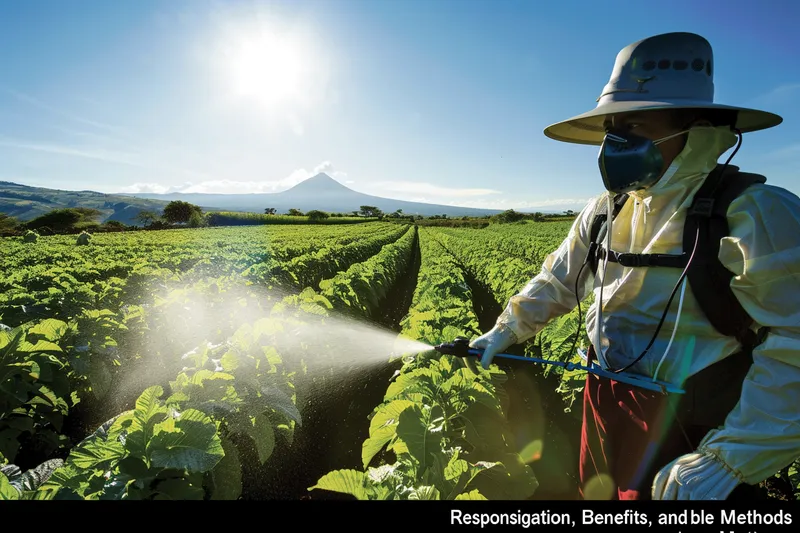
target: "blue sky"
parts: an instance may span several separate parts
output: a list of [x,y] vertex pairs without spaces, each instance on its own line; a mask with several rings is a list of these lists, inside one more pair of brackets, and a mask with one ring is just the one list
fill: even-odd
[[[800,194],[800,41],[795,24],[800,16],[800,2],[771,0],[758,2],[675,0],[662,4],[562,0],[557,2],[501,0],[222,1],[192,0],[3,0],[0,11],[0,180],[64,189],[87,189],[103,191],[279,192],[323,169],[354,190],[393,198],[486,207],[553,210],[579,207],[602,190],[595,147],[560,143],[544,137],[543,127],[593,108],[621,47],[647,36],[674,30],[702,33],[715,47],[717,102],[767,109],[784,117],[782,126],[748,135],[734,161],[745,170],[766,174],[769,182]],[[271,36],[280,52],[256,57],[264,69],[253,68],[252,51],[259,35]]]

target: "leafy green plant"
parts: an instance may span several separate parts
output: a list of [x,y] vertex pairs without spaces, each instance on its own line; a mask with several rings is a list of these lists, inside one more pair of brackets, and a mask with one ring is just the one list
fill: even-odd
[[[310,489],[320,489],[350,494],[359,499],[523,499],[532,495],[538,484],[532,472],[514,449],[492,378],[503,373],[498,371],[475,374],[458,361],[446,356],[439,358],[428,358],[423,366],[401,373],[387,391],[384,403],[376,409],[370,424],[370,437],[363,443],[362,457],[365,471],[347,470],[332,472],[323,477]],[[395,463],[369,466],[384,447],[396,456]]]
[[57,357],[63,354],[57,341],[66,330],[66,324],[55,320],[47,320],[30,327],[18,327],[0,332],[0,454],[13,462],[23,441],[31,448],[46,456],[65,444],[67,439],[60,434],[64,418],[69,410],[71,399],[71,390],[64,363]]
[[226,438],[231,434],[241,434],[251,437],[261,463],[266,462],[274,451],[276,432],[282,433],[290,442],[295,427],[303,422],[296,406],[295,371],[287,368],[275,347],[284,331],[284,322],[278,319],[264,318],[253,323],[242,325],[228,342],[215,346],[205,345],[185,355],[184,359],[193,363],[171,382],[172,393],[166,403],[179,409],[192,408],[204,412],[219,422],[222,436]]
[[144,391],[137,401],[135,408],[108,421],[92,435],[72,449],[63,466],[57,469],[39,489],[54,499],[202,499],[205,495],[203,484],[204,475],[214,470],[225,455],[214,421],[196,408],[177,411],[166,406],[159,399],[163,393],[162,387],[154,386]]
[[395,242],[384,246],[379,253],[360,263],[355,263],[345,271],[337,273],[334,277],[322,280],[319,285],[320,292],[337,309],[350,311],[357,316],[370,317],[380,310],[380,306],[384,303],[386,295],[402,273],[406,272],[411,260],[416,229],[412,227]]

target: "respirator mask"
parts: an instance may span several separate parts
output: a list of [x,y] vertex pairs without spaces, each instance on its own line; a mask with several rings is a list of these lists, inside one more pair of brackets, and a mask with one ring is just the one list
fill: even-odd
[[650,187],[660,180],[664,162],[658,144],[689,132],[685,130],[654,141],[631,132],[619,129],[608,129],[601,146],[598,158],[599,166],[605,188],[611,193],[622,194]]

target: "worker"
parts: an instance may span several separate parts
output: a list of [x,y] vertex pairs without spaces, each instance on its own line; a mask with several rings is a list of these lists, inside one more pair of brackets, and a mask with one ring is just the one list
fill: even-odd
[[[714,63],[711,44],[703,37],[690,33],[669,33],[650,37],[627,46],[618,54],[611,76],[593,110],[545,128],[545,135],[558,141],[601,146],[598,159],[605,192],[583,208],[560,247],[544,260],[541,271],[511,298],[492,329],[469,344],[483,350],[481,364],[487,369],[496,354],[534,337],[549,321],[572,310],[593,290],[594,301],[586,314],[586,332],[590,342],[587,360],[613,373],[668,383],[684,393],[665,393],[588,373],[583,393],[583,415],[580,454],[580,493],[584,499],[696,500],[764,497],[758,485],[800,457],[800,311],[796,304],[800,296],[800,198],[782,188],[757,182],[729,195],[720,218],[727,216],[727,236],[704,240],[703,231],[685,231],[689,222],[714,210],[712,202],[694,202],[702,190],[715,194],[732,184],[738,167],[717,162],[725,152],[742,144],[742,135],[780,125],[783,118],[768,112],[714,103]],[[710,323],[709,315],[722,322],[734,315],[739,308],[753,321],[739,336],[724,335]],[[682,273],[694,262],[695,276],[710,280],[726,279],[724,289],[711,295],[702,283],[691,284]],[[591,234],[600,213],[605,213],[605,236],[598,239]],[[712,175],[721,177],[712,191],[702,188]],[[712,276],[717,261],[728,277]],[[708,298],[718,298],[715,309],[708,310]],[[594,257],[595,270],[583,267]],[[693,261],[709,252],[711,259]],[[707,307],[699,305],[701,292]]]

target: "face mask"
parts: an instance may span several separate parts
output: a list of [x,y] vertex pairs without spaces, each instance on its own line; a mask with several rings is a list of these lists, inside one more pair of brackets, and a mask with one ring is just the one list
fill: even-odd
[[612,193],[619,194],[647,188],[655,184],[660,178],[663,165],[663,157],[656,145],[689,132],[685,130],[654,141],[627,131],[612,131],[607,132],[600,149],[598,161],[605,188]]

